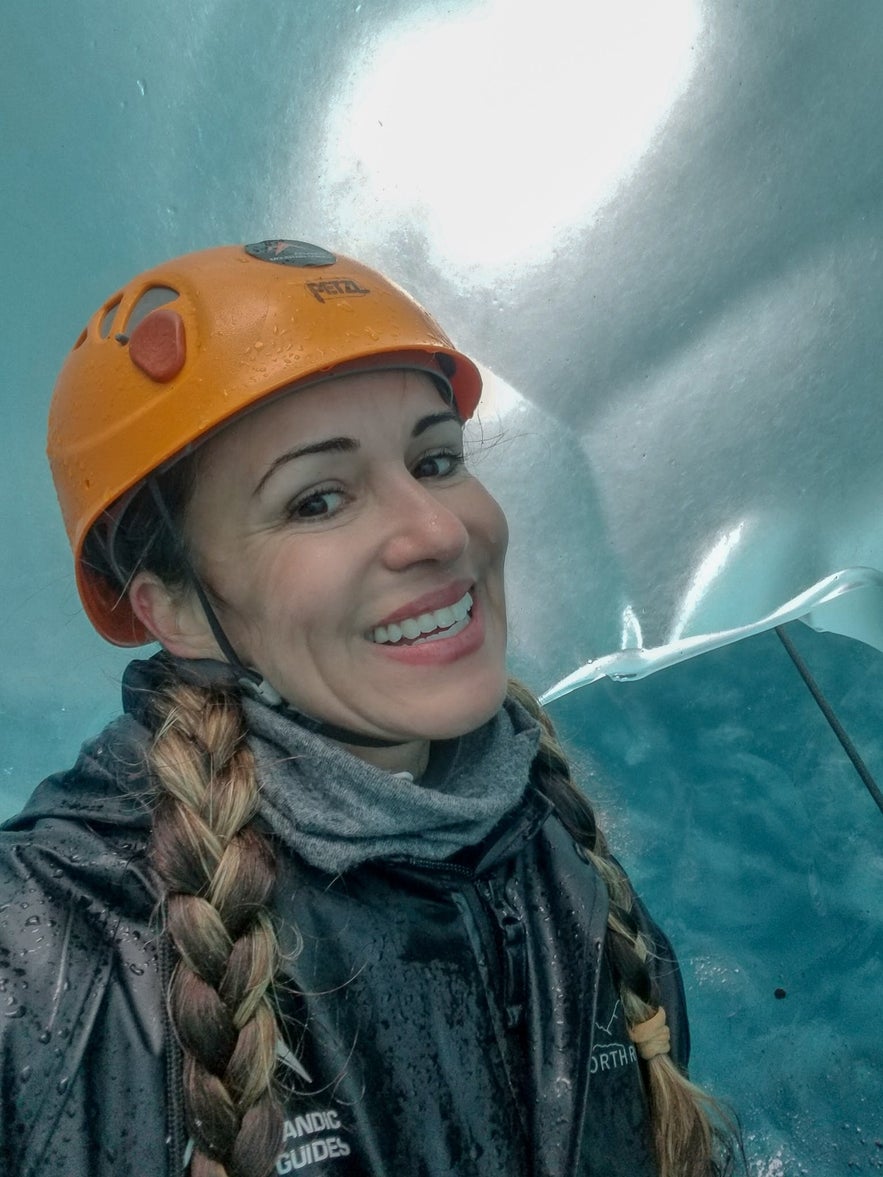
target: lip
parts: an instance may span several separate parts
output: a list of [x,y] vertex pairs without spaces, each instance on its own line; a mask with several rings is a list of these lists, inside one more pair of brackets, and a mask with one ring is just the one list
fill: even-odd
[[381,626],[387,627],[392,624],[411,617],[416,617],[423,613],[429,613],[451,606],[461,599],[466,593],[474,590],[474,580],[460,579],[443,587],[424,594],[392,612],[372,626],[372,630]]
[[481,601],[477,597],[473,603],[469,624],[458,633],[450,637],[440,637],[436,640],[409,645],[372,644],[371,648],[377,655],[401,664],[412,666],[439,667],[459,660],[479,650],[485,641],[485,620]]

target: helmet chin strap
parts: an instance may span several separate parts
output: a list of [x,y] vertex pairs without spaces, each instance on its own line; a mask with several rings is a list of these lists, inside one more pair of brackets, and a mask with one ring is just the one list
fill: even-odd
[[147,485],[162,520],[178,549],[184,570],[197,596],[215,640],[224,657],[236,673],[240,686],[254,697],[279,711],[283,711],[308,731],[352,746],[383,748],[400,746],[408,741],[388,740],[358,732],[309,716],[292,707],[258,671],[245,666],[237,654],[225,632],[209,599],[204,587],[189,558],[183,538],[168,510],[164,497],[154,476],[147,478]]

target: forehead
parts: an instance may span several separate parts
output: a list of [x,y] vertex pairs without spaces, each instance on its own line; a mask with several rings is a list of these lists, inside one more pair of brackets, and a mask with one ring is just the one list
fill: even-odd
[[283,393],[238,419],[206,442],[200,460],[212,464],[217,457],[229,458],[233,452],[246,459],[253,455],[258,460],[265,449],[289,446],[299,441],[306,444],[334,436],[362,437],[374,434],[395,439],[409,435],[414,423],[427,413],[435,413],[446,403],[435,381],[426,373],[406,369],[350,374],[302,389],[293,389]]

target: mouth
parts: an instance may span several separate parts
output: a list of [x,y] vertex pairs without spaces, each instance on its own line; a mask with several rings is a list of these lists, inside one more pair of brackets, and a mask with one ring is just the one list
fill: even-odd
[[368,640],[379,645],[396,646],[413,646],[452,637],[461,632],[470,623],[473,600],[471,593],[467,591],[459,600],[443,608],[400,619],[396,622],[376,627],[368,633]]

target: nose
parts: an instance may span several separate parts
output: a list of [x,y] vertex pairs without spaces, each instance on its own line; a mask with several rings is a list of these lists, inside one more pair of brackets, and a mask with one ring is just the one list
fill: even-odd
[[393,480],[387,488],[381,506],[384,522],[383,558],[389,568],[399,570],[426,561],[437,563],[452,563],[462,555],[469,541],[469,532],[462,518],[450,505],[446,506],[440,497],[428,488],[427,484],[405,472],[403,477]]

